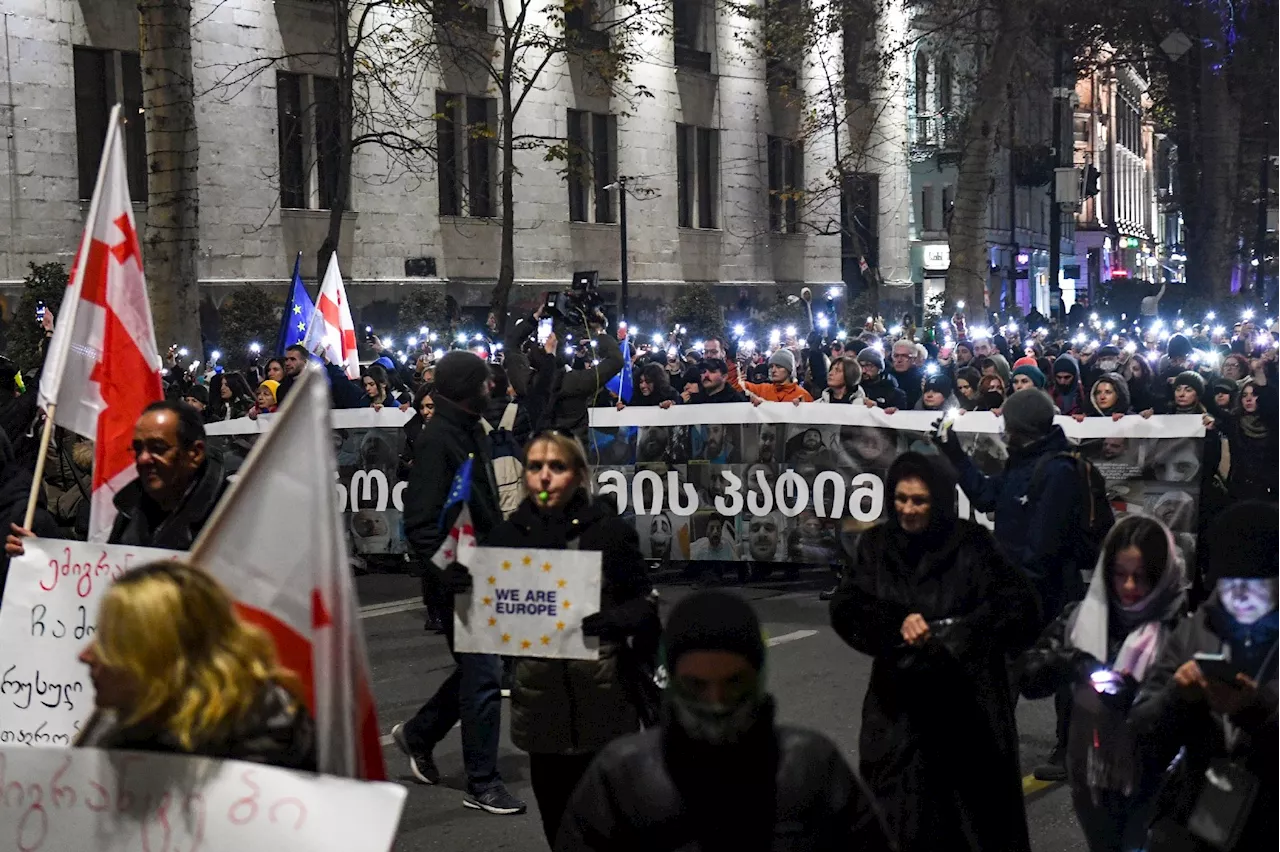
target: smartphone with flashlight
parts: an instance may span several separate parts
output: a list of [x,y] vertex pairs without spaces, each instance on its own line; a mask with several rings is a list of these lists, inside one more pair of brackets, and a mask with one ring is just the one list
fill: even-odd
[[37,302],[35,313],[35,317],[37,324],[41,324],[44,320],[46,309],[45,303],[42,300]]
[[541,345],[546,343],[553,331],[553,318],[549,317],[540,320],[538,324],[537,335],[537,342]]
[[1230,661],[1224,653],[1197,652],[1193,658],[1205,677],[1218,682],[1230,685],[1234,685],[1236,681],[1236,675],[1242,672],[1241,668]]

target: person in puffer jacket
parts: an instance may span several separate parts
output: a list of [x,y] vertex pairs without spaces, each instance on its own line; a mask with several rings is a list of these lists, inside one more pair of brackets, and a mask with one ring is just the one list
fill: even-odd
[[[514,745],[530,754],[530,778],[548,844],[554,844],[566,802],[595,754],[616,738],[640,729],[635,690],[633,648],[642,644],[640,634],[656,637],[659,627],[655,608],[648,597],[652,589],[635,529],[621,520],[608,502],[591,497],[585,451],[574,438],[550,431],[536,436],[525,450],[526,501],[487,537],[486,546],[531,549],[601,551],[602,581],[600,611],[582,620],[583,635],[599,639],[598,660],[572,660],[517,657],[511,699],[511,735]],[[523,569],[514,565],[512,575]]]

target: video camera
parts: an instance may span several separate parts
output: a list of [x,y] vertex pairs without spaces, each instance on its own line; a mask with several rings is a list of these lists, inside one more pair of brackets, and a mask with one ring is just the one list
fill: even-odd
[[573,282],[570,290],[557,293],[547,292],[544,303],[544,313],[570,326],[583,324],[585,320],[601,310],[603,303],[598,284],[599,276],[597,270],[576,271],[573,276]]

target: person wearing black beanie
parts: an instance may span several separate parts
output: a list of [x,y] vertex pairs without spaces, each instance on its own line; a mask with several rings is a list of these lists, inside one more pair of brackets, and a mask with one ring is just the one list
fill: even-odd
[[885,852],[895,848],[873,796],[830,740],[815,732],[775,723],[774,701],[764,688],[765,644],[758,618],[746,600],[727,591],[709,590],[692,594],[674,605],[662,639],[669,679],[660,726],[613,741],[594,759],[566,808],[555,847],[559,852],[616,849],[697,849],[706,852],[792,848],[828,852],[850,849]]
[[[451,499],[455,478],[466,477],[471,488],[466,503],[477,540],[481,545],[503,520],[488,439],[480,423],[488,402],[489,372],[483,361],[472,353],[456,349],[437,361],[432,398],[437,406],[416,440],[413,465],[404,497],[403,527],[410,548],[425,571],[433,571],[443,598],[440,616],[445,626],[447,647],[453,652],[453,596],[471,591],[474,580],[466,567],[454,561],[439,571],[430,562],[443,545],[463,506]],[[437,784],[441,776],[432,756],[434,748],[460,721],[463,737],[463,761],[468,781],[463,806],[497,815],[524,814],[527,805],[507,791],[498,768],[501,713],[501,658],[495,654],[453,653],[456,669],[413,717],[392,727],[393,741],[408,758],[411,775],[423,784]]]
[[[1165,644],[1135,699],[1129,718],[1147,761],[1166,767],[1181,750],[1184,756],[1168,770],[1162,802],[1172,806],[1157,811],[1147,850],[1229,848],[1238,852],[1274,849],[1278,814],[1277,731],[1277,640],[1280,630],[1277,600],[1280,509],[1275,502],[1241,501],[1223,510],[1210,524],[1204,537],[1208,550],[1207,572],[1214,589],[1203,605],[1183,620]],[[1252,798],[1224,795],[1221,782],[1208,790],[1206,776],[1211,771],[1237,788],[1252,792]],[[1191,839],[1204,836],[1207,828],[1233,836],[1211,845]],[[1214,815],[1203,812],[1201,803],[1206,792],[1218,799]]]
[[963,849],[983,849],[1025,852],[1030,848],[1024,810],[1013,699],[1005,662],[1032,644],[1039,630],[1038,604],[1031,583],[1004,558],[987,529],[955,516],[955,472],[941,456],[910,452],[900,455],[889,469],[885,491],[892,507],[887,520],[862,534],[831,603],[831,625],[847,644],[874,659],[863,708],[859,745],[860,771],[885,808],[889,824],[902,852]]

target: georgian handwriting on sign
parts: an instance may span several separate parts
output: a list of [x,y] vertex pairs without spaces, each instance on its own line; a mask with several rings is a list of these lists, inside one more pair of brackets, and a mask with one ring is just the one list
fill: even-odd
[[49,637],[55,639],[60,639],[70,637],[76,640],[86,640],[96,632],[96,627],[88,622],[88,610],[85,605],[76,606],[77,614],[71,628],[61,619],[50,617],[47,606],[40,604],[31,607],[31,636],[38,638]]
[[0,681],[0,694],[13,702],[13,706],[21,710],[30,709],[34,701],[49,709],[64,708],[68,711],[75,711],[79,695],[84,694],[84,685],[79,681],[51,679],[37,668],[33,675],[26,675],[20,672],[16,674],[17,664],[9,665]]
[[0,849],[37,852],[90,849],[109,852],[209,852],[231,848],[245,852],[344,852],[356,848],[378,852],[390,849],[406,792],[397,785],[363,782],[285,770],[256,764],[182,755],[91,749],[29,749],[0,746]]
[[57,590],[60,582],[69,582],[74,584],[76,593],[80,598],[87,598],[93,593],[95,581],[101,579],[109,582],[121,576],[133,566],[133,554],[125,553],[122,559],[109,557],[106,549],[98,550],[99,556],[85,559],[82,553],[73,559],[72,547],[64,547],[61,556],[49,559],[48,564],[50,572],[39,584],[42,591],[51,592]]

